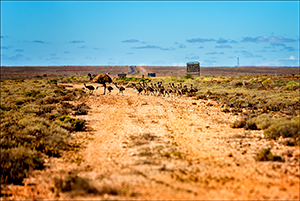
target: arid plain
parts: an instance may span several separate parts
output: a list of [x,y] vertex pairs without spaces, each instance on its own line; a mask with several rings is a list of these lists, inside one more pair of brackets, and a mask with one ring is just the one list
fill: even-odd
[[[229,97],[234,94],[248,98],[247,90],[258,90],[256,96],[260,93],[267,95],[274,93],[280,93],[291,100],[299,93],[299,68],[259,68],[246,69],[241,67],[228,72],[226,68],[203,68],[202,77],[206,73],[207,77],[197,80],[198,95],[170,96],[139,95],[131,84],[134,81],[123,81],[114,77],[115,82],[122,84],[125,88],[124,94],[118,94],[115,87],[111,94],[102,95],[103,89],[100,84],[92,84],[101,87],[92,93],[85,89],[85,93],[69,101],[62,101],[74,106],[85,104],[89,107],[87,115],[69,114],[86,122],[86,129],[82,131],[72,132],[72,141],[81,146],[74,151],[63,151],[61,157],[45,157],[45,169],[35,170],[24,180],[22,185],[6,184],[1,189],[1,200],[48,199],[64,200],[74,199],[133,200],[138,199],[155,200],[159,199],[208,200],[212,199],[225,200],[299,200],[299,145],[288,146],[282,137],[272,139],[266,138],[264,130],[239,128],[233,125],[254,109],[244,106],[245,101],[238,106],[231,106],[221,101],[222,92],[217,86],[219,82],[228,90],[222,95]],[[194,83],[192,79],[183,79],[175,76],[186,76],[184,67],[165,68],[160,70],[155,67],[141,67],[134,76],[140,76],[148,72],[155,72],[159,77],[151,80],[152,83],[167,82],[166,76],[173,75],[170,79],[176,83]],[[252,76],[255,69],[257,75],[274,76],[275,71],[285,79],[293,80],[295,92],[291,91],[290,86],[272,85],[273,78],[261,83],[266,88],[261,88],[259,83],[252,83],[254,89],[237,84],[234,79],[242,80],[247,76]],[[83,90],[83,82],[89,82],[87,78],[75,79],[58,82],[59,89],[65,91]],[[288,105],[280,110],[267,109],[269,115],[288,117],[299,116],[299,101],[292,112],[288,113],[292,107]],[[90,69],[78,72],[71,76],[86,76],[88,72],[94,74],[110,70],[112,77],[122,72],[127,72],[127,67],[116,68],[104,67],[98,71]],[[51,72],[40,71],[22,73],[40,77],[32,80],[37,88],[50,77]],[[274,156],[278,156],[278,160],[257,160],[258,153],[270,147]],[[52,75],[54,77],[70,76],[74,71],[70,68],[66,72]],[[1,82],[1,88],[6,87],[10,79]],[[235,76],[245,76],[237,78],[224,78]],[[16,71],[8,74],[23,74]]]

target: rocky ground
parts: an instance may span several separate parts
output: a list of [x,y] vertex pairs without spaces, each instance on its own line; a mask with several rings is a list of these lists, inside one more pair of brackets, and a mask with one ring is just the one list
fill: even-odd
[[[285,146],[278,141],[264,140],[263,131],[247,131],[243,129],[234,129],[229,126],[239,117],[230,113],[224,113],[219,103],[209,100],[196,100],[186,97],[169,97],[137,95],[136,91],[131,88],[126,88],[124,95],[116,95],[116,90],[110,95],[103,95],[102,87],[85,99],[79,98],[77,104],[84,102],[91,108],[88,114],[76,117],[87,120],[88,131],[74,133],[74,138],[81,146],[80,150],[67,153],[60,159],[51,158],[47,162],[47,168],[40,171],[35,171],[31,177],[25,180],[25,186],[9,185],[3,187],[2,194],[6,195],[1,199],[55,199],[59,200],[70,199],[127,199],[182,199],[203,200],[215,199],[224,200],[244,199],[257,200],[265,199],[288,200],[299,200],[299,147],[293,147]],[[256,155],[261,149],[272,147],[271,152],[284,158],[284,162],[272,161],[261,162],[254,159]],[[82,84],[72,86],[82,88]]]

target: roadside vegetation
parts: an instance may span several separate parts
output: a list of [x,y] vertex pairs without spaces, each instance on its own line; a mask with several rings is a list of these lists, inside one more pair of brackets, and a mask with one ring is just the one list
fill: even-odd
[[[82,83],[89,82],[88,76],[51,79],[18,79],[1,81],[1,101],[0,105],[1,131],[1,183],[22,184],[23,179],[29,176],[32,170],[44,168],[44,159],[48,157],[61,157],[64,151],[71,150],[79,145],[72,143],[72,132],[81,131],[86,129],[85,121],[72,117],[78,114],[82,115],[87,114],[88,108],[84,103],[74,106],[68,101],[78,100],[87,94],[79,89],[66,90],[60,83]],[[276,80],[270,76],[207,77],[203,76],[197,77],[188,74],[181,77],[164,77],[144,78],[134,77],[114,78],[114,81],[130,86],[130,83],[136,82],[155,83],[162,82],[164,87],[168,89],[170,82],[176,86],[183,85],[192,86],[198,89],[196,93],[184,95],[197,100],[213,100],[218,102],[222,108],[222,112],[239,115],[240,119],[232,124],[231,128],[243,128],[247,130],[264,130],[265,137],[269,139],[281,140],[287,146],[300,146],[300,129],[299,125],[300,118],[299,113],[300,109],[299,94],[300,90],[299,75],[287,76],[279,76]],[[272,155],[270,147],[257,153],[256,160],[261,161],[283,161],[279,156]],[[63,192],[72,187],[67,187],[57,182]],[[132,137],[132,140],[141,143],[142,139]]]
[[68,116],[82,108],[76,107],[67,102],[86,95],[80,90],[66,90],[65,87],[57,85],[58,79],[16,79],[1,81],[1,100],[0,107],[1,129],[1,183],[5,183],[22,184],[23,179],[29,176],[33,169],[44,169],[44,159],[50,157],[60,157],[65,150],[73,150],[77,145],[71,142],[72,136],[72,132],[80,131],[85,129],[85,121]]
[[157,77],[144,79],[133,77],[118,78],[117,81],[128,85],[129,83],[136,82],[155,83],[162,82],[164,87],[168,89],[170,82],[178,86],[182,86],[186,85],[188,88],[192,86],[198,89],[197,93],[186,94],[185,96],[192,97],[196,100],[213,100],[218,102],[222,108],[222,112],[238,115],[241,118],[231,125],[232,128],[243,128],[246,130],[264,130],[264,134],[266,138],[276,140],[280,138],[284,144],[291,146],[300,146],[300,140],[299,138],[300,134],[300,83],[299,81],[300,75],[279,75],[276,80],[273,76],[262,75],[258,76],[248,76],[226,77],[222,76],[216,77],[205,77],[207,76],[193,77],[190,73],[185,76],[179,77]]

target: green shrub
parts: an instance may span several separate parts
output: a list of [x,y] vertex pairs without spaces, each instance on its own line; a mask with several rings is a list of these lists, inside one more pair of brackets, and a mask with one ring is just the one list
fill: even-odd
[[174,81],[176,82],[185,82],[185,78],[181,78],[183,79],[178,79]]
[[284,159],[282,157],[275,155],[271,152],[271,148],[273,147],[268,147],[270,148],[265,148],[261,150],[256,154],[255,159],[255,160],[260,161],[273,161],[284,162]]
[[300,144],[299,135],[300,137],[300,117],[299,115],[291,118],[292,117],[279,117],[277,118],[268,116],[267,114],[263,114],[251,119],[247,121],[245,127],[244,125],[244,129],[255,130],[264,130],[264,135],[268,138],[277,139],[281,137],[284,138],[290,138],[289,142],[287,143],[290,145],[295,145]]
[[235,82],[234,85],[236,87],[243,86],[243,85],[242,81],[237,81],[239,82]]
[[38,94],[37,98],[43,98],[47,96],[47,94],[43,94],[45,93],[41,94]]
[[264,134],[269,138],[278,138],[281,136],[284,138],[288,138],[288,137],[296,139],[300,137],[300,116],[297,116],[290,119],[291,118],[281,118],[276,121],[276,123],[274,123],[264,130]]
[[246,124],[246,120],[237,120],[229,126],[232,128],[243,128]]
[[73,131],[81,131],[85,129],[85,121],[83,120],[73,118],[66,115],[64,115],[58,118],[59,123],[60,122],[64,123],[64,124],[68,130]]
[[290,81],[286,84],[289,85],[294,85],[299,86],[300,84],[299,82],[291,81]]
[[13,100],[11,101],[15,103],[15,105],[22,105],[26,103],[34,102],[36,99],[32,97],[24,97],[20,96],[22,97],[17,97]]
[[141,81],[141,78],[137,77],[120,77],[118,80],[126,82],[132,81],[133,82]]
[[210,81],[214,78],[207,77],[202,80],[204,81]]
[[56,79],[52,79],[48,80],[48,82],[46,83],[51,84],[57,85],[58,79],[57,78]]
[[[52,85],[44,85],[37,90],[37,85],[31,80],[26,80],[22,82],[15,82],[8,80],[2,82],[0,90],[1,91],[0,120],[0,130],[1,134],[0,138],[1,156],[1,183],[15,183],[20,184],[24,178],[28,176],[31,170],[41,168],[43,164],[42,156],[60,157],[63,150],[70,150],[74,147],[70,140],[71,136],[69,130],[82,130],[84,127],[84,122],[76,119],[66,123],[55,121],[57,118],[72,112],[70,104],[63,102],[63,100],[74,100],[77,94],[84,95],[80,89],[68,90],[64,90],[62,86],[54,85],[58,79],[47,81]],[[41,84],[45,84],[46,80],[40,80]]]
[[82,178],[76,175],[77,174],[71,174],[73,175],[68,175],[65,179],[57,178],[55,178],[54,183],[55,181],[55,186],[59,191],[64,192],[69,192],[74,191],[74,193],[83,195],[86,194],[92,193],[93,194],[97,194],[99,193],[97,189],[92,185],[90,183],[88,179]]
[[8,111],[10,109],[5,106],[6,105],[1,105],[0,103],[0,110]]
[[29,90],[31,91],[24,92],[24,96],[31,97],[36,97],[39,93],[40,95],[40,91],[38,90]]
[[247,121],[248,124],[253,125],[255,124],[257,128],[257,129],[262,130],[266,129],[274,123],[275,123],[276,120],[270,116],[266,114],[261,114],[263,115],[260,115]]
[[25,147],[34,150],[44,153],[49,156],[53,156],[57,157],[61,155],[61,150],[66,150],[68,146],[69,132],[58,123],[54,121],[55,122],[49,122],[51,121],[38,117],[34,117],[31,113],[31,115],[20,116],[18,120],[12,120],[9,118],[4,118],[1,123],[2,123],[1,132],[1,147],[7,149],[18,147],[20,144]]
[[41,169],[45,166],[43,166],[44,160],[42,156],[37,152],[35,150],[31,150],[21,146],[22,147],[18,147],[10,149],[1,149],[1,159],[0,157],[1,164],[1,183],[7,183],[22,184],[23,178],[28,177],[32,170],[37,169]]
[[62,95],[66,95],[67,93],[61,90],[57,89],[55,89],[54,92],[55,94]]
[[185,77],[187,79],[193,79],[193,78],[192,74],[188,73],[187,73]]
[[280,85],[285,84],[285,82],[281,80],[279,81],[275,84]]

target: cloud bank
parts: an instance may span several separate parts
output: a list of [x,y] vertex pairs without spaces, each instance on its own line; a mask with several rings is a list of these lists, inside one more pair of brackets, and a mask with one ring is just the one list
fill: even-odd
[[45,44],[47,42],[40,40],[35,40],[33,41],[32,42],[32,43],[36,43]]
[[74,41],[69,41],[69,43],[84,43],[86,41],[80,40],[72,40]]
[[220,45],[218,46],[214,46],[217,48],[233,48],[229,45]]
[[245,37],[240,41],[243,42],[266,42],[277,43],[292,42],[296,42],[296,40],[289,38],[280,37],[276,37],[272,36],[273,37],[262,36],[258,36],[260,37],[251,38],[253,37]]
[[163,48],[159,46],[152,45],[148,45],[146,46],[134,47],[131,49],[153,49],[168,50],[176,50],[173,48]]
[[136,43],[140,41],[136,39],[130,39],[128,40],[124,40],[121,42],[126,43]]
[[187,42],[192,43],[196,43],[211,42],[215,41],[217,40],[210,38],[212,39],[198,38],[194,38],[186,40]]
[[19,61],[30,61],[33,59],[23,56],[25,55],[20,54],[14,55],[16,56],[9,57],[5,55],[1,54],[1,58],[4,60]]

